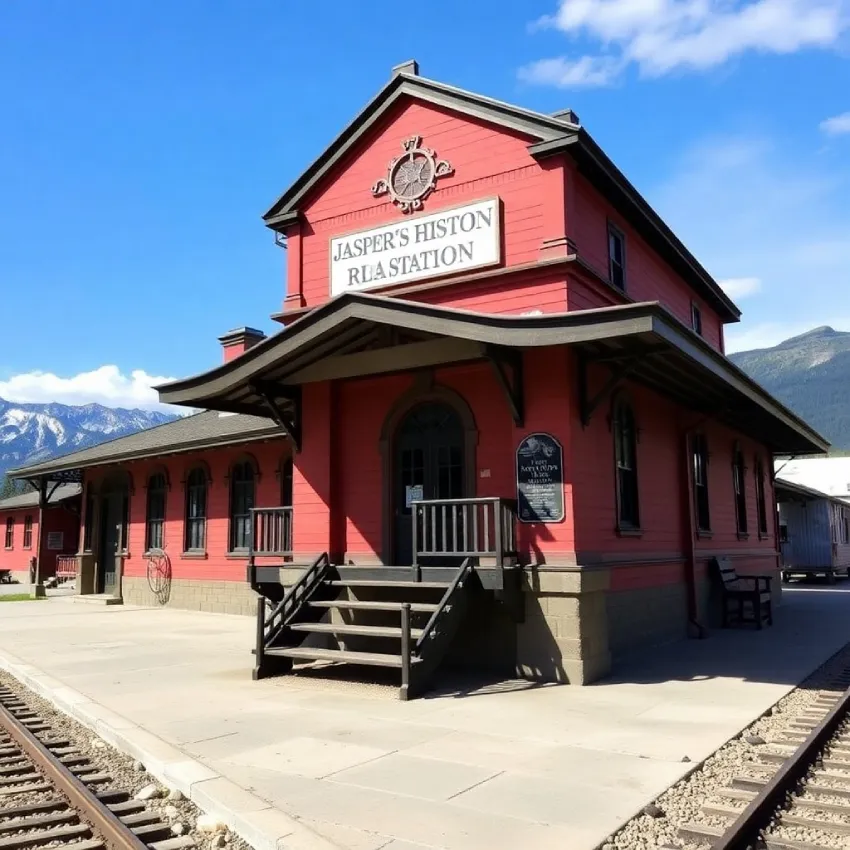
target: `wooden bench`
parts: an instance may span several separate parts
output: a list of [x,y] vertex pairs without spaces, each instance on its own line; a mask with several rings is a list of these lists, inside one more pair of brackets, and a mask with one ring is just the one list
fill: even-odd
[[758,629],[762,629],[765,619],[768,625],[773,625],[772,606],[771,576],[753,575],[739,575],[728,556],[713,559],[721,580],[723,611],[723,627],[728,628],[734,618],[740,624],[755,624]]

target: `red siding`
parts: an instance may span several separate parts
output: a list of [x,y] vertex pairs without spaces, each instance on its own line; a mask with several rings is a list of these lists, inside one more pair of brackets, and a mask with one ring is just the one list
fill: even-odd
[[547,233],[544,223],[544,199],[548,186],[558,179],[535,162],[527,151],[530,139],[447,110],[408,99],[395,107],[379,128],[366,136],[303,207],[306,222],[300,235],[291,233],[287,272],[288,296],[299,293],[305,306],[315,306],[329,299],[328,263],[329,239],[339,234],[374,227],[403,216],[387,197],[373,198],[370,189],[377,179],[385,175],[388,163],[402,152],[401,141],[413,135],[421,135],[424,143],[454,167],[455,174],[439,179],[437,192],[427,201],[427,213],[497,194],[503,201],[504,262],[507,266],[536,261],[542,240],[554,234]]
[[[604,278],[608,278],[608,220],[626,235],[626,294],[636,301],[660,301],[675,316],[687,326],[691,327],[691,303],[696,302],[702,313],[703,337],[715,348],[722,350],[721,335],[722,324],[716,312],[697,296],[693,289],[668,266],[601,196],[584,177],[572,172],[575,183],[575,197],[577,213],[571,224],[571,235],[577,245],[579,256]],[[570,309],[580,309],[582,296],[570,292]],[[597,303],[605,298],[597,292],[584,296]],[[590,284],[574,281],[576,289],[595,289]]]
[[[246,457],[252,457],[259,469],[255,500],[256,507],[279,506],[281,487],[278,472],[281,462],[289,452],[288,444],[283,439],[244,446],[182,455],[154,462],[148,461],[128,464],[123,467],[129,472],[133,483],[130,498],[129,556],[124,560],[124,575],[142,577],[147,573],[144,556],[146,537],[146,483],[152,471],[166,469],[169,485],[166,500],[166,517],[163,534],[164,547],[170,558],[173,578],[185,579],[245,581],[246,556],[228,557],[229,539],[229,471],[234,462]],[[211,476],[207,496],[206,557],[184,556],[185,480],[190,470],[200,463],[207,463]],[[94,484],[106,472],[113,473],[115,468],[91,470],[87,479]]]
[[[0,511],[0,569],[16,572],[28,572],[31,559],[37,555],[39,524],[39,511],[37,507],[33,507],[14,511]],[[45,521],[41,570],[41,575],[43,579],[55,574],[56,556],[62,554],[71,554],[77,552],[79,528],[79,515],[63,506],[53,506],[44,512]],[[51,532],[63,532],[63,544],[61,550],[47,550],[47,535]],[[32,545],[26,549],[23,544],[25,520],[28,515],[32,518]],[[12,549],[5,549],[5,539],[6,523],[10,517],[14,520]]]

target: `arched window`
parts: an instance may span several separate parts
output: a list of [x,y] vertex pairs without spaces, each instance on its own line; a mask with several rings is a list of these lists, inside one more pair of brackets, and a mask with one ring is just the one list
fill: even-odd
[[207,475],[205,469],[198,467],[191,470],[186,480],[186,495],[184,552],[205,552],[205,542],[207,499]]
[[281,507],[292,507],[293,491],[293,462],[290,456],[281,465],[280,479],[281,487]]
[[743,452],[737,443],[733,449],[733,482],[736,512],[737,533],[742,536],[748,534],[747,502],[746,491],[746,469]]
[[707,439],[703,433],[694,433],[691,440],[691,450],[693,474],[694,503],[696,527],[697,532],[710,533],[711,529],[710,518],[708,480],[708,469],[709,455]]
[[758,523],[758,532],[760,536],[766,536],[768,532],[767,511],[766,507],[764,466],[761,457],[757,457],[755,469]]
[[158,548],[163,548],[164,537],[163,532],[164,528],[167,484],[165,474],[160,472],[151,475],[148,481],[147,496],[146,531],[146,550]]
[[255,470],[250,460],[245,460],[234,465],[231,470],[230,481],[230,551],[235,552],[248,550],[251,536],[251,511],[254,507],[255,497]]
[[638,488],[636,448],[637,444],[637,432],[634,413],[630,403],[625,398],[621,398],[615,403],[613,425],[615,448],[618,528],[629,530],[640,529],[639,493]]

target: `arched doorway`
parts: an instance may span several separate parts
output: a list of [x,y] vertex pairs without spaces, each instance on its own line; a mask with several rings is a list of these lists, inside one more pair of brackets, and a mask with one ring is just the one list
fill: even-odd
[[463,498],[467,493],[464,425],[458,412],[447,403],[435,401],[417,405],[407,412],[398,424],[393,445],[392,490],[394,525],[394,564],[407,565],[413,563],[411,501],[418,499],[448,499]]
[[127,536],[129,524],[129,479],[126,473],[117,473],[104,480],[100,488],[100,506],[96,585],[95,592],[120,596],[120,580],[123,557],[122,553],[127,549]]

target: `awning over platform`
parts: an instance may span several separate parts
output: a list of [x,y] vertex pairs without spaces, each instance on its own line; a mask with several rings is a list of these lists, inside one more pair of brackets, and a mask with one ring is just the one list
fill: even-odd
[[[569,344],[578,353],[580,383],[587,363],[604,363],[612,372],[652,388],[667,397],[765,441],[776,453],[812,454],[827,451],[827,441],[655,301],[591,310],[529,316],[484,314],[359,293],[347,293],[324,304],[234,360],[203,374],[157,387],[162,402],[233,412],[276,416],[287,431],[287,411],[297,411],[301,385],[316,381],[402,372],[426,367],[480,360],[509,363],[519,349]],[[584,398],[584,415],[593,403]]]

